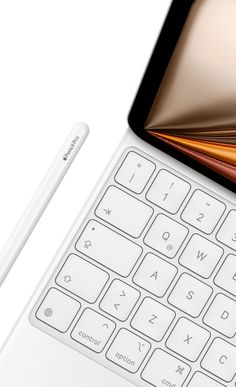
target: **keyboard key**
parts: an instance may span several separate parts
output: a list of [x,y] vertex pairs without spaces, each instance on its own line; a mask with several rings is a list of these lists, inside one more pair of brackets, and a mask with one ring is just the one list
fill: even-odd
[[225,220],[219,231],[217,235],[217,239],[224,244],[229,247],[235,250],[236,250],[236,210],[232,210],[228,215]]
[[207,234],[211,234],[215,228],[223,214],[226,208],[225,204],[221,202],[213,197],[200,190],[196,190],[193,194],[182,214],[182,219],[191,225],[202,231]]
[[156,167],[154,163],[142,156],[141,156],[135,152],[131,151],[127,155],[115,177],[116,182],[138,194],[142,192],[144,189],[155,170]]
[[141,201],[137,199],[117,188],[111,185],[107,190],[102,199],[97,207],[95,212],[97,216],[120,230],[136,238],[140,236],[153,213],[153,209]]
[[[68,258],[66,262],[59,273],[56,279],[56,283],[67,290],[90,303],[94,303],[97,299],[108,280],[109,276],[107,273],[77,256],[75,254],[71,254]],[[91,286],[87,287],[88,281],[93,285]]]
[[87,224],[76,245],[76,249],[87,256],[124,277],[128,276],[142,253],[142,248],[139,246],[99,223],[93,220],[92,220]]
[[72,339],[89,348],[95,352],[99,353],[102,352],[106,344],[114,331],[116,326],[115,323],[96,312],[90,309],[85,309],[83,313],[71,334]]
[[170,258],[174,258],[184,241],[188,234],[188,229],[182,225],[168,217],[160,213],[156,218],[146,235],[144,241],[147,245],[161,253],[166,256]]
[[176,358],[172,356],[160,349],[157,349],[153,354],[142,374],[142,378],[146,381],[154,386],[158,386],[158,387],[163,385],[173,387],[182,387],[184,382],[191,370],[189,366]]
[[235,376],[236,372],[236,360],[235,362],[236,354],[236,347],[219,338],[215,339],[207,353],[204,358],[201,365],[206,370],[225,381],[228,382],[232,381]]
[[199,275],[205,278],[209,278],[217,265],[223,254],[223,249],[210,241],[204,238],[199,235],[195,234],[191,238],[188,244],[182,254],[179,260],[180,264]]
[[195,362],[199,357],[210,337],[210,333],[198,325],[185,318],[181,318],[176,325],[170,335],[166,343],[166,346],[173,351],[177,353],[190,361]]
[[230,338],[236,335],[236,302],[222,294],[218,294],[210,306],[204,318],[205,324],[211,327],[217,331]]
[[44,323],[61,332],[64,333],[68,330],[70,326],[77,314],[80,308],[80,303],[68,296],[54,288],[51,288],[48,292],[41,304],[36,313],[36,317]]
[[190,275],[184,273],[179,279],[175,287],[169,297],[169,303],[193,317],[198,317],[201,313],[203,309],[210,297],[212,293],[211,287],[196,279]]
[[162,259],[151,253],[148,253],[141,264],[134,276],[133,281],[138,285],[158,297],[163,297],[171,284],[176,275],[178,271],[176,267],[168,263]]
[[231,254],[226,258],[215,279],[215,284],[222,288],[233,295],[236,296],[236,256]]
[[134,373],[138,370],[146,356],[151,347],[149,343],[138,336],[125,329],[121,329],[118,333],[115,339],[112,344],[108,350],[106,355],[109,360],[132,373]]
[[199,372],[196,372],[187,387],[226,387],[221,384],[217,382],[205,375]]
[[191,188],[190,184],[166,170],[162,169],[158,174],[147,194],[147,199],[151,202],[160,207],[173,214],[177,212],[185,199]]
[[100,304],[100,308],[104,311],[122,321],[124,321],[127,319],[138,300],[140,296],[140,292],[130,286],[119,280],[114,280],[106,293]]
[[131,326],[143,334],[156,341],[161,341],[175,317],[175,313],[171,310],[163,305],[157,302],[150,298],[145,298],[142,303],[135,315],[131,323]]

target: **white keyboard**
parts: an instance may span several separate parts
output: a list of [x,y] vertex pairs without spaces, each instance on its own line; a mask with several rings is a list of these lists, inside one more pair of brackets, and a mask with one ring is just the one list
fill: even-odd
[[154,386],[181,387],[236,387],[236,208],[208,190],[137,149],[129,148],[122,156],[99,196],[93,205],[71,245],[34,308],[30,317],[32,324],[57,339],[124,377],[140,387]]

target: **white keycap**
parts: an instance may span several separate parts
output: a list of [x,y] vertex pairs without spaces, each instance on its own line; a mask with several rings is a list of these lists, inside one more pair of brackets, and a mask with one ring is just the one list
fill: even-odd
[[215,228],[223,214],[226,208],[225,204],[221,202],[213,197],[200,190],[196,190],[187,205],[182,214],[182,219],[191,225],[202,231],[207,234],[210,234]]
[[132,242],[106,227],[99,223],[92,220],[87,225],[80,237],[76,245],[76,249],[87,256],[98,262],[104,266],[109,268],[122,276],[127,277],[130,273],[142,253],[142,248],[136,244]]
[[202,362],[202,367],[209,372],[227,382],[230,382],[235,377],[236,371],[236,347],[219,338],[215,339],[207,353],[204,358]]
[[217,235],[217,239],[227,246],[235,250],[236,250],[236,210],[232,210],[228,215],[226,219],[220,229]]
[[167,347],[185,358],[193,362],[197,360],[204,348],[208,341],[210,337],[210,333],[205,329],[185,318],[181,318],[176,325],[170,335],[166,343]]
[[198,280],[187,274],[183,274],[178,281],[175,287],[169,297],[169,301],[170,303],[193,317],[198,317],[206,304],[212,293],[211,287]]
[[141,156],[135,152],[131,151],[127,155],[115,177],[116,182],[117,182],[125,187],[138,194],[142,192],[155,170],[155,164],[149,160],[142,156]]
[[145,340],[125,329],[121,329],[118,333],[115,339],[106,354],[108,359],[115,363],[119,366],[127,370],[132,373],[135,373],[139,368],[147,354],[150,348],[150,344]]
[[[95,302],[110,277],[107,273],[77,256],[75,254],[71,254],[68,258],[65,264],[62,268],[56,279],[57,284],[62,287],[78,296],[87,301],[91,303]],[[92,286],[88,286],[88,282],[92,284]]]
[[182,204],[191,188],[190,184],[166,170],[162,169],[158,174],[154,182],[149,190],[147,194],[147,199],[156,205],[160,207],[173,214],[177,212]]
[[156,341],[161,341],[175,317],[175,313],[171,310],[163,305],[150,298],[145,298],[142,303],[135,315],[131,323],[131,326],[138,331]]
[[170,258],[174,258],[184,241],[188,234],[188,229],[182,225],[166,216],[160,213],[156,218],[148,232],[145,237],[144,242],[149,246],[158,251],[164,255]]
[[205,324],[206,324],[214,329],[228,337],[232,338],[236,333],[236,302],[222,294],[218,294],[215,298],[205,316],[204,319]]
[[104,311],[122,321],[124,321],[127,319],[138,300],[140,296],[140,292],[130,286],[119,280],[114,280],[106,293],[100,304],[100,308]]
[[134,276],[133,280],[136,284],[155,295],[158,297],[163,297],[176,275],[178,271],[176,267],[168,263],[162,259],[151,253],[148,253],[141,264]]
[[176,358],[163,351],[164,350],[157,349],[152,356],[144,370],[142,374],[142,378],[146,381],[154,386],[182,387],[190,371],[191,370],[189,366]]
[[231,254],[226,258],[215,279],[215,283],[222,288],[233,295],[236,296],[236,256]]
[[153,209],[141,201],[135,198],[121,190],[113,186],[110,186],[104,195],[102,199],[97,207],[95,212],[97,216],[122,231],[136,238],[140,236],[143,230],[151,217],[153,213]]
[[90,309],[86,309],[83,313],[75,327],[71,335],[72,338],[81,344],[85,346],[98,353],[103,351],[106,344],[114,331],[116,326],[115,323],[96,312]]
[[36,313],[36,317],[43,322],[57,330],[63,333],[67,331],[74,319],[78,312],[80,308],[80,303],[68,296],[54,288],[51,288],[48,292],[41,304]]
[[226,387],[221,384],[217,382],[205,375],[199,372],[196,372],[188,385],[188,387]]
[[188,244],[182,254],[180,258],[180,263],[187,268],[205,278],[209,278],[221,258],[223,254],[223,249],[210,241],[204,238],[199,235],[195,234],[191,238]]

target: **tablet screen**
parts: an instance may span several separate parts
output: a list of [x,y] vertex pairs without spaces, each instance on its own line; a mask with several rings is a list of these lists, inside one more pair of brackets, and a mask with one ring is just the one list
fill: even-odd
[[[228,182],[231,187],[236,185],[236,0],[196,0],[192,5],[189,11],[162,77],[161,81],[143,123],[143,130],[150,136],[158,140],[159,144],[164,144],[166,149],[177,151],[180,161],[183,154],[183,160],[194,160],[194,165],[199,165],[213,172],[213,176],[216,180]],[[155,77],[155,69],[152,67],[152,77]]]

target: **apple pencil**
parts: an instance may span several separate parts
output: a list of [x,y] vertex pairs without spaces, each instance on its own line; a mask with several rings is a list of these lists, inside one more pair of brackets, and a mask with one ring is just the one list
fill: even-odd
[[53,196],[83,144],[89,133],[89,129],[87,125],[82,123],[79,123],[73,128],[53,163],[45,177],[41,183],[12,234],[0,254],[0,286],[1,286],[10,270],[38,222],[48,205]]

